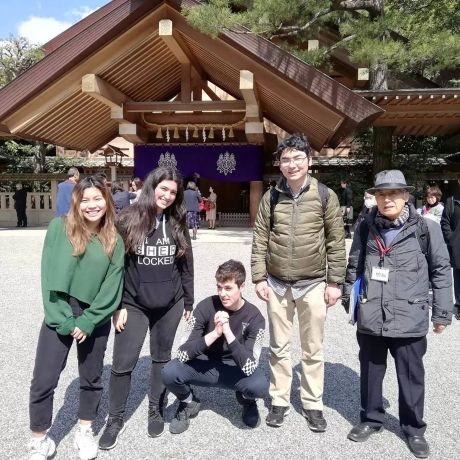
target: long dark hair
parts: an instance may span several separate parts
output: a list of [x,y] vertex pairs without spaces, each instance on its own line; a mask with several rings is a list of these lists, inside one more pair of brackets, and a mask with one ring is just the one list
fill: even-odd
[[119,230],[123,237],[125,245],[126,252],[135,253],[139,245],[143,242],[145,238],[154,228],[156,222],[157,208],[155,202],[155,190],[159,183],[165,180],[169,180],[174,181],[177,185],[177,193],[174,202],[167,208],[163,211],[171,227],[172,234],[178,248],[177,257],[183,256],[188,246],[187,240],[185,235],[188,232],[186,222],[186,209],[184,203],[183,179],[180,173],[175,168],[169,167],[159,167],[150,172],[143,184],[142,191],[137,202],[126,208],[119,214]]

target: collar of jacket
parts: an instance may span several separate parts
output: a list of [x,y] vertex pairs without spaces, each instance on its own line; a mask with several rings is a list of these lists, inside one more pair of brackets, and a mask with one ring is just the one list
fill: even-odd
[[[280,192],[285,194],[291,197],[292,198],[293,197],[289,186],[288,188],[287,179],[283,176],[278,182],[276,186],[276,189]],[[312,179],[310,175],[308,173],[307,178],[305,185],[301,190],[299,194],[299,196],[309,189],[310,185],[311,185]]]
[[[418,218],[422,218],[417,212],[415,207],[410,203],[408,203],[409,209],[409,217],[408,219],[405,223],[403,227],[408,227],[415,224],[417,222]],[[377,206],[374,206],[370,212],[364,217],[369,227],[374,226],[374,220],[378,210]]]

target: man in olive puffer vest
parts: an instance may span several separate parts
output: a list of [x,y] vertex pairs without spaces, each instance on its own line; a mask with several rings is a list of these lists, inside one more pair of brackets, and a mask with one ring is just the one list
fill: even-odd
[[[303,413],[311,431],[324,432],[327,425],[323,415],[324,362],[323,349],[323,335],[327,308],[334,305],[341,295],[340,284],[344,281],[346,261],[343,221],[338,199],[335,193],[310,176],[308,170],[311,163],[311,148],[305,135],[293,134],[278,145],[277,151],[283,176],[276,186],[277,194],[267,190],[261,201],[255,223],[251,258],[252,278],[258,296],[268,303],[268,314],[270,334],[270,395],[273,403],[265,422],[270,426],[277,427],[281,426],[290,409],[290,393],[292,380],[291,347],[292,328],[294,312],[297,310],[302,351],[301,394]],[[273,195],[278,198],[274,204]]]

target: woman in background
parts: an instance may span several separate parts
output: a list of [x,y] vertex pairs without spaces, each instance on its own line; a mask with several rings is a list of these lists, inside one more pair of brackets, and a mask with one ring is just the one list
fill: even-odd
[[217,211],[216,204],[217,200],[217,196],[212,187],[210,187],[209,190],[210,194],[206,200],[206,221],[207,219],[209,225],[209,229],[215,229],[216,217]]
[[433,220],[439,224],[440,224],[441,219],[444,208],[443,204],[441,203],[442,193],[440,189],[437,185],[432,186],[428,186],[425,191],[424,198],[424,205],[416,211],[420,214],[426,218]]

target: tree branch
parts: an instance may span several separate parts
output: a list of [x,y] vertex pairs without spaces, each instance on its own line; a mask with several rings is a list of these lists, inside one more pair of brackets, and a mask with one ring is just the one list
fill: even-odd
[[320,11],[315,14],[307,23],[302,26],[286,26],[279,29],[283,33],[275,33],[270,36],[270,40],[274,38],[282,38],[291,36],[296,35],[312,26],[318,19],[332,12],[332,10],[328,8]]

